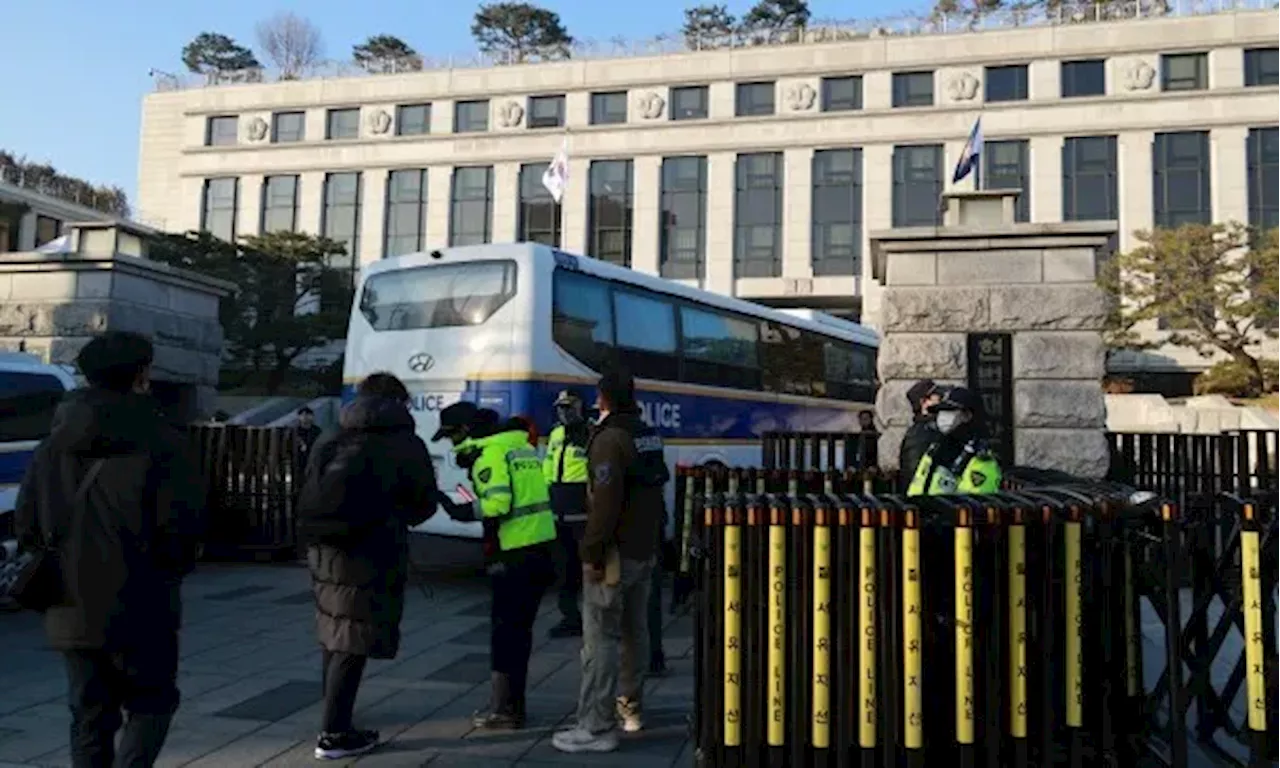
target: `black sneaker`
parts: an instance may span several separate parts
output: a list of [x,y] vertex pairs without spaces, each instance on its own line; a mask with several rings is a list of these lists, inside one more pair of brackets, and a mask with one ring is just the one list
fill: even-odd
[[371,730],[355,730],[344,733],[336,734],[325,733],[320,735],[314,755],[317,759],[326,760],[336,760],[364,754],[371,751],[377,747],[379,742],[379,732]]
[[521,713],[486,709],[476,712],[473,716],[473,726],[479,729],[490,730],[521,730],[525,724],[525,717]]
[[560,622],[549,630],[549,637],[557,639],[561,638],[580,637],[582,634],[582,625],[580,621],[575,622],[571,620],[565,619]]

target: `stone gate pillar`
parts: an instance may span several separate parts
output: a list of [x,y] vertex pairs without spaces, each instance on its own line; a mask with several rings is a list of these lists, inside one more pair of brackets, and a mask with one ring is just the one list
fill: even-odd
[[967,386],[981,393],[1003,463],[1064,471],[1081,477],[1102,478],[1108,467],[1108,450],[1105,437],[1104,350],[1101,333],[1108,309],[1107,296],[1095,283],[1099,260],[1109,254],[1117,228],[1115,222],[1013,223],[1017,190],[948,193],[944,226],[895,229],[870,233],[874,276],[884,287],[877,410],[883,425],[878,454],[884,468],[897,467],[900,441],[912,418],[904,392],[919,378]]

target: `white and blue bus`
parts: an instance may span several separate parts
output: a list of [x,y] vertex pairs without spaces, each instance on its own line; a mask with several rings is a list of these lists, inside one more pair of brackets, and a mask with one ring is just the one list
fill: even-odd
[[[637,396],[647,421],[663,434],[670,464],[760,465],[762,434],[771,431],[857,431],[857,412],[874,406],[877,335],[860,325],[824,315],[778,311],[536,244],[521,243],[450,248],[379,261],[363,268],[349,325],[344,367],[344,400],[351,398],[355,383],[372,372],[387,371],[401,378],[411,391],[418,434],[428,440],[437,428],[439,410],[463,398],[508,416],[525,416],[544,436],[552,426],[557,391],[577,390],[588,407],[594,402],[598,370],[607,359],[621,360],[636,377]],[[430,445],[442,489],[452,493],[467,480],[445,444]],[[479,538],[480,525],[456,523],[440,512],[417,530],[424,533]]]
[[54,414],[65,393],[77,387],[77,380],[68,367],[46,364],[32,354],[16,353],[0,353],[0,541],[12,533],[12,515],[19,486],[38,443],[50,433]]

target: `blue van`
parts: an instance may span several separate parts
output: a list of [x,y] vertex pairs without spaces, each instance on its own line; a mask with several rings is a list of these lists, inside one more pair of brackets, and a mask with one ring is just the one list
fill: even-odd
[[31,354],[0,352],[0,541],[11,537],[13,528],[12,515],[20,483],[38,443],[50,433],[54,414],[65,393],[79,386],[72,367],[47,364]]

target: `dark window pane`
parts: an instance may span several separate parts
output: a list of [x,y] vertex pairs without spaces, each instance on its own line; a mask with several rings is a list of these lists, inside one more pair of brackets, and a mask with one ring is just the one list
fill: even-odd
[[1204,90],[1208,87],[1207,55],[1203,53],[1188,53],[1186,54],[1166,54],[1161,57],[1162,90],[1169,91]]
[[223,240],[234,242],[237,234],[238,185],[240,179],[233,177],[207,179],[204,184],[201,220],[201,229]]
[[683,87],[673,87],[670,91],[670,100],[669,113],[672,120],[703,119],[708,116],[708,86],[685,86]]
[[740,154],[737,158],[735,208],[735,277],[776,277],[781,275],[781,250],[783,162],[781,153]]
[[532,128],[561,127],[564,123],[564,95],[559,95],[530,97],[528,101],[528,112],[527,127]]
[[862,204],[861,175],[861,149],[834,149],[817,151],[813,155],[812,192],[812,254],[814,275],[857,275],[860,271]]
[[62,234],[63,222],[55,218],[42,215],[37,215],[35,225],[35,247],[37,248],[56,239]]
[[542,178],[548,167],[549,163],[523,164],[520,169],[519,184],[518,241],[540,243],[554,247],[559,247],[561,235],[561,216],[560,205],[556,203],[548,190],[542,183]]
[[1027,65],[1010,65],[1009,66],[987,67],[985,71],[985,100],[989,102],[996,102],[1026,100],[1028,96]]
[[740,116],[758,116],[775,114],[775,82],[756,82],[754,83],[738,83],[736,89],[735,115]]
[[1210,224],[1211,219],[1209,139],[1208,131],[1173,133],[1156,133],[1153,144],[1154,226],[1173,228],[1185,223]]
[[384,258],[399,256],[420,251],[423,246],[427,196],[427,169],[405,169],[391,172],[388,177],[383,253]]
[[936,145],[895,146],[893,160],[894,170],[892,212],[892,222],[894,227],[921,226],[936,226],[941,224],[940,197],[943,184],[943,146]]
[[825,111],[850,111],[862,109],[862,76],[846,76],[822,78],[821,110]]
[[305,137],[305,112],[295,111],[291,112],[282,112],[274,113],[272,119],[272,143],[290,143],[303,141]]
[[460,167],[455,169],[452,182],[450,229],[449,242],[451,246],[482,244],[491,242],[492,194],[492,166],[477,167]]
[[1030,195],[1030,172],[1028,156],[1028,142],[1024,140],[1012,140],[1010,141],[990,141],[985,143],[982,160],[985,166],[983,182],[986,189],[1020,189],[1021,193],[1018,198],[1015,208],[1015,220],[1019,222],[1029,222]]
[[646,377],[668,380],[677,380],[679,372],[674,306],[667,298],[646,292],[633,291],[615,287],[613,293],[615,343],[620,361],[633,371],[643,371]]
[[661,188],[660,273],[663,277],[675,279],[699,279],[704,276],[705,260],[706,172],[706,157],[665,157],[662,167]]
[[557,269],[554,274],[553,287],[553,340],[565,351],[590,368],[599,371],[610,356],[613,345],[612,303],[608,284],[601,280],[582,274]]
[[682,307],[680,312],[681,320],[681,342],[683,362],[682,380],[690,383],[746,389],[759,389],[761,376],[758,345],[759,327],[758,321],[714,311]]
[[632,162],[628,160],[592,161],[589,171],[588,255],[601,260],[629,267],[631,262],[632,218],[633,211],[632,194]]
[[228,146],[235,145],[238,140],[238,116],[232,115],[230,116],[216,116],[207,118],[205,145],[210,146]]
[[1116,136],[1091,136],[1087,137],[1068,137],[1063,143],[1063,220],[1068,221],[1097,220],[1118,220]]
[[323,192],[321,229],[322,235],[342,245],[345,252],[330,254],[329,262],[336,272],[322,289],[320,300],[322,308],[328,310],[337,310],[350,305],[351,291],[354,287],[354,278],[359,260],[359,239],[362,193],[362,180],[360,172],[328,173],[325,179]]
[[0,374],[0,441],[10,442],[39,440],[48,436],[52,429],[53,418],[66,391],[60,380],[52,375],[3,370]]
[[1261,233],[1280,226],[1277,210],[1277,189],[1280,184],[1277,173],[1280,162],[1280,141],[1277,127],[1249,129],[1247,150],[1249,211],[1249,225]]
[[932,106],[934,102],[934,73],[930,71],[902,72],[893,74],[892,83],[892,107]]
[[1061,94],[1063,98],[1104,95],[1106,90],[1105,60],[1101,59],[1084,60],[1063,62],[1061,66]]
[[396,125],[395,129],[396,135],[402,136],[413,135],[422,135],[430,133],[431,113],[431,104],[417,104],[413,105],[401,105],[396,108]]
[[488,130],[489,118],[489,100],[477,100],[475,101],[460,101],[455,104],[454,133],[477,132],[484,132]]
[[326,120],[326,139],[332,140],[341,139],[353,139],[359,137],[360,108],[345,108],[328,110]]
[[789,326],[762,320],[760,324],[760,358],[762,365],[763,390],[771,392],[818,397],[828,396],[824,355],[824,337]]
[[277,231],[296,231],[299,177],[295,175],[271,176],[265,178],[263,184],[261,219],[260,232],[267,233]]
[[627,119],[627,94],[624,90],[619,92],[609,92],[595,93],[591,94],[590,121],[592,125],[605,124],[616,124],[625,123]]
[[1265,86],[1273,86],[1280,82],[1280,73],[1278,73],[1277,47],[1248,49],[1244,51],[1244,83],[1246,87]]

